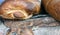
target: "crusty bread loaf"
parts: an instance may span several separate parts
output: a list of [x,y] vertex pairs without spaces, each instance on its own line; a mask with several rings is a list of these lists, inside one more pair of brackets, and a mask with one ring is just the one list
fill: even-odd
[[0,10],[0,14],[3,18],[8,19],[27,19],[31,17],[32,17],[33,14],[38,14],[40,9],[40,1],[36,0],[6,0],[1,6]]
[[46,11],[57,20],[60,21],[60,0],[42,0],[43,6],[44,6]]

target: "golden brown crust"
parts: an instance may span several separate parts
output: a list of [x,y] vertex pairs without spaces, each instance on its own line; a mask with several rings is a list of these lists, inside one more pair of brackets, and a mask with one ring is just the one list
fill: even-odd
[[56,20],[60,21],[60,0],[44,0],[42,1],[45,8],[48,13],[53,16]]
[[[13,14],[14,12],[18,12],[19,13],[20,12],[20,14],[19,15],[24,14],[22,16],[25,16],[21,18],[21,16],[19,17],[19,20],[20,18],[22,19],[27,19],[27,18],[30,18],[34,12],[34,14],[38,14],[40,9],[40,3],[37,0],[34,1],[34,0],[9,0],[9,1],[7,0],[1,5],[1,12],[0,13],[2,17],[7,19],[14,19],[19,16],[17,14],[14,16]],[[17,15],[17,16],[16,15]],[[16,16],[16,17],[15,16]]]

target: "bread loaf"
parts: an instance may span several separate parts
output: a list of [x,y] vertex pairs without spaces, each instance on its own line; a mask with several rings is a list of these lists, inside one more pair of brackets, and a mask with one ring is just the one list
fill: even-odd
[[0,10],[0,14],[3,18],[8,19],[27,19],[31,17],[32,17],[33,14],[38,14],[40,10],[40,1],[38,0],[7,0],[3,3],[2,4]]
[[60,0],[42,0],[43,6],[44,6],[46,11],[57,20],[60,21]]

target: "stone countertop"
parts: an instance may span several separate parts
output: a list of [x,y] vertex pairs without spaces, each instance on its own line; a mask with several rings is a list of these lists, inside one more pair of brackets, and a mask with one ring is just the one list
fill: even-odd
[[15,28],[19,29],[21,27],[28,27],[26,28],[30,27],[32,30],[34,35],[59,35],[60,33],[60,23],[58,22],[54,19],[50,17],[46,17],[44,18],[40,18],[34,19],[30,19],[23,21],[13,21],[9,20],[8,22],[7,19],[4,23],[4,25],[10,28],[14,29]]
[[41,27],[37,28],[37,27],[33,30],[36,30],[32,32],[34,32],[34,35],[60,35],[60,26],[56,26],[58,27]]
[[9,28],[4,25],[3,22],[0,21],[0,35],[6,35],[6,33]]
[[[15,29],[20,29],[21,27],[25,28],[24,27],[31,29],[32,29],[33,34],[36,35],[60,35],[60,22],[58,22],[54,19],[51,17],[49,17],[37,18],[34,17],[34,19],[30,19],[22,21],[18,20],[14,21],[15,20],[5,20],[4,23],[0,21],[0,35],[6,35],[7,31],[10,31],[8,30],[13,29],[14,30]],[[16,31],[15,33],[11,34],[13,35],[17,35]],[[18,30],[18,31],[19,31],[20,30]]]

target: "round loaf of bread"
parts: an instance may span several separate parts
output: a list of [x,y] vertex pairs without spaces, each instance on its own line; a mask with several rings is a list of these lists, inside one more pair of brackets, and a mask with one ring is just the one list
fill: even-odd
[[42,0],[43,6],[44,6],[46,11],[57,20],[60,21],[60,0]]
[[38,14],[40,10],[40,5],[41,1],[39,0],[7,0],[3,2],[0,8],[0,16],[1,16],[6,19],[27,19],[31,17],[32,17],[33,14]]

